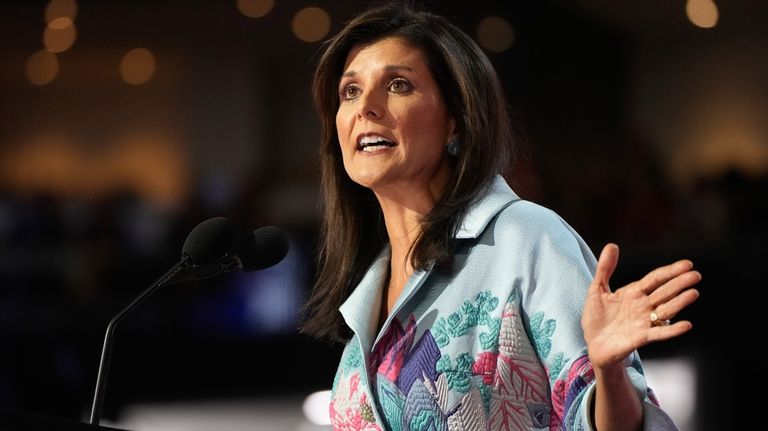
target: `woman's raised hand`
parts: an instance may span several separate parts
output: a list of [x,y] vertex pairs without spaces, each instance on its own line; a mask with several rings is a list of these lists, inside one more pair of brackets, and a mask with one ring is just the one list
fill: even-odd
[[697,299],[700,293],[692,287],[701,280],[701,274],[693,269],[693,263],[688,260],[681,260],[669,265],[657,268],[642,278],[612,292],[609,286],[609,280],[617,265],[619,254],[618,245],[608,244],[603,249],[598,262],[595,276],[590,286],[583,310],[581,322],[590,360],[594,368],[617,364],[629,355],[633,350],[650,343],[676,337],[690,330],[693,325],[688,321],[671,321],[679,312]]

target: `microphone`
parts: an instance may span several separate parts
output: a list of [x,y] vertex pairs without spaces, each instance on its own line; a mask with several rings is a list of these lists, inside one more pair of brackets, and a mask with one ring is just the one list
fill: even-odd
[[101,416],[115,328],[122,319],[160,287],[185,281],[203,279],[234,270],[255,270],[262,269],[275,265],[287,255],[289,245],[287,237],[279,228],[269,226],[258,229],[239,241],[235,241],[236,230],[230,221],[223,217],[214,217],[200,223],[189,233],[182,248],[182,258],[149,287],[124,308],[109,322],[105,335],[90,418],[90,424],[99,424]]
[[[272,266],[279,262],[286,256],[289,249],[289,242],[285,233],[277,227],[271,226],[266,226],[253,231],[235,244],[231,251],[222,254],[218,254],[219,258],[214,258],[215,254],[194,261],[184,272],[170,280],[168,284],[204,279],[238,270],[252,271],[264,269]],[[183,255],[194,256],[203,256],[198,250],[195,243],[187,240],[183,248]],[[200,265],[194,262],[209,262]]]
[[196,265],[208,263],[231,251],[235,241],[236,232],[233,224],[226,217],[213,217],[198,224],[188,235],[182,247],[182,259],[187,258],[191,264]]

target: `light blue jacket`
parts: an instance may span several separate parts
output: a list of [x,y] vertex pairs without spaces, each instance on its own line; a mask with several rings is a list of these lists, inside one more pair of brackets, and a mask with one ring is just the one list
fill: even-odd
[[[460,228],[453,272],[450,276],[430,268],[413,274],[380,331],[376,332],[383,291],[389,269],[390,248],[385,248],[339,310],[354,334],[345,348],[334,382],[330,413],[335,430],[467,430],[592,429],[589,408],[594,393],[594,378],[580,324],[581,309],[596,266],[595,258],[580,236],[554,212],[517,197],[501,177],[496,178],[487,194],[469,210]],[[627,371],[644,402],[645,429],[676,429],[670,420],[657,406],[654,396],[646,386],[638,355],[627,358]]]

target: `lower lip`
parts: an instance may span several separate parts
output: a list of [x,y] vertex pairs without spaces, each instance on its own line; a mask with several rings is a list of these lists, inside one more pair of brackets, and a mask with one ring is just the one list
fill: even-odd
[[382,146],[380,147],[379,147],[374,150],[370,150],[366,151],[362,149],[358,149],[357,151],[362,154],[367,155],[375,155],[383,153],[391,150],[395,148],[394,146],[392,147],[386,146]]

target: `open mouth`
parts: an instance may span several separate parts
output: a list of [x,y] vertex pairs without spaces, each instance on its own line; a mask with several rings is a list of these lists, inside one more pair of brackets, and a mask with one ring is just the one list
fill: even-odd
[[388,148],[396,147],[396,143],[388,140],[383,137],[376,135],[369,135],[361,137],[358,141],[357,150],[365,152],[373,152]]

